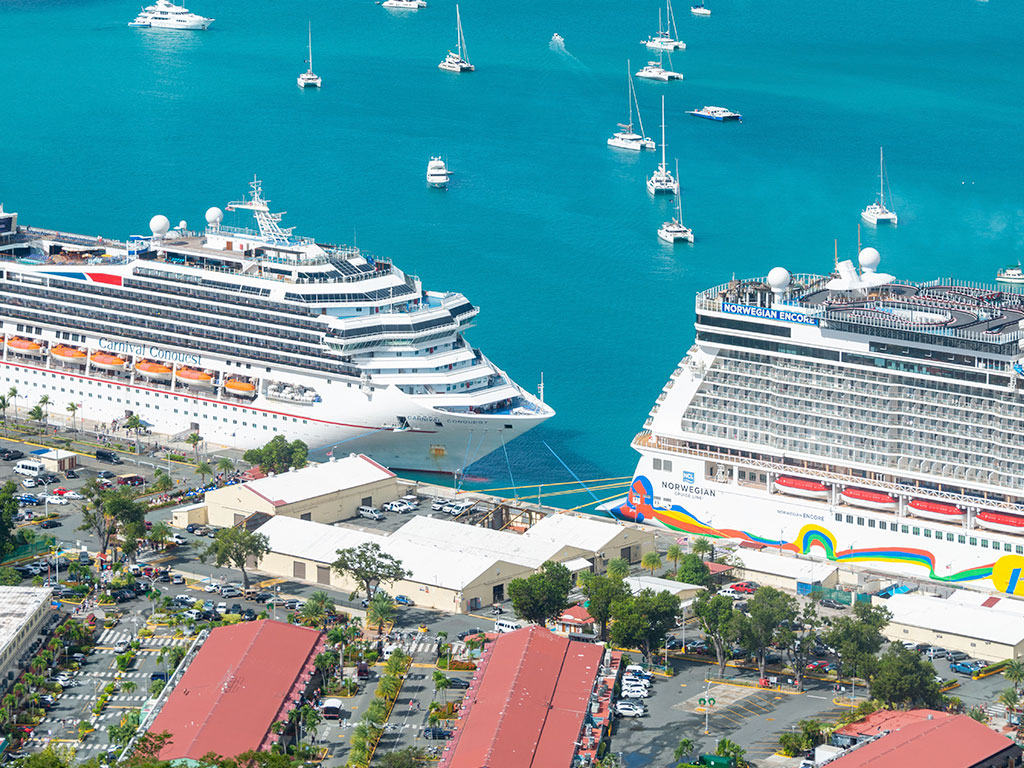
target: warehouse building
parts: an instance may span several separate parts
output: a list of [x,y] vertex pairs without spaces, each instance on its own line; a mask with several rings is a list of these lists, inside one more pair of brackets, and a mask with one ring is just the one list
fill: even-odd
[[839,578],[838,568],[832,563],[783,555],[766,550],[758,551],[740,548],[733,554],[743,564],[735,569],[732,575],[733,581],[752,580],[761,585],[792,592],[805,592],[813,588],[835,588]]

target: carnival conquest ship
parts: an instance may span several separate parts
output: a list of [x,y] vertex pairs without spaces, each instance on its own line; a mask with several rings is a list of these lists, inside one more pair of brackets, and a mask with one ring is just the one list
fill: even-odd
[[221,208],[207,210],[205,233],[191,233],[159,214],[150,221],[151,234],[122,242],[18,226],[16,214],[0,212],[0,310],[3,331],[2,392],[14,386],[28,408],[47,394],[50,413],[61,413],[74,402],[81,417],[106,422],[136,413],[158,433],[173,437],[196,431],[209,441],[243,449],[260,445],[278,434],[304,441],[315,451],[346,443],[392,468],[456,473],[554,415],[552,409],[519,386],[462,337],[479,312],[462,294],[429,291],[387,259],[374,258],[356,248],[319,243],[280,226],[281,214],[272,213],[257,180],[249,198],[226,207],[255,219],[255,229],[225,226]]
[[1024,595],[1024,372],[1021,343],[1024,295],[998,287],[942,279],[916,285],[879,272],[879,252],[869,247],[859,253],[859,271],[852,261],[838,262],[832,275],[792,274],[778,266],[765,278],[733,280],[696,296],[696,341],[669,379],[633,445],[641,454],[628,496],[608,506],[618,516],[682,532],[743,541],[789,553],[820,555],[833,560],[863,563],[884,572],[977,584]]

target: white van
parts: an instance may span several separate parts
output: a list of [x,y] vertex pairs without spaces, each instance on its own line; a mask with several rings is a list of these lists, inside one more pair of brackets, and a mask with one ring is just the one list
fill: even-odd
[[45,466],[39,460],[31,459],[26,459],[18,462],[14,468],[14,472],[20,474],[31,477],[37,477],[45,471]]
[[495,622],[494,631],[500,634],[513,632],[522,628],[519,623],[511,620],[500,619]]

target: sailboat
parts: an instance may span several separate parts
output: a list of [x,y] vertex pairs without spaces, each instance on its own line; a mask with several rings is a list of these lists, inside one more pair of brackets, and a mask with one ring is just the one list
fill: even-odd
[[[684,226],[682,222],[681,205],[681,195],[677,184],[675,195],[676,207],[676,215],[670,222],[664,222],[658,230],[658,238],[664,242],[671,244],[678,242],[685,242],[694,243],[694,236],[692,230]],[[678,160],[676,160],[676,176],[678,179]]]
[[664,30],[661,23],[661,14],[659,8],[659,29],[657,35],[649,36],[647,40],[641,41],[648,49],[663,51],[684,50],[687,44],[678,39],[678,33],[670,0],[666,0],[666,13]]
[[303,88],[313,87],[318,88],[322,86],[322,78],[313,72],[312,65],[311,38],[311,21],[309,25],[308,56],[309,57],[307,61],[308,67],[307,71],[299,75],[297,79],[297,83],[298,87]]
[[[616,148],[637,151],[644,149],[656,150],[656,144],[653,140],[643,135],[644,130],[630,68],[630,64],[627,59],[629,119],[628,124],[617,124],[620,129],[607,140],[608,145]],[[633,108],[635,104],[640,130],[640,134],[633,133]]]
[[710,17],[711,11],[705,7],[704,0],[701,0],[699,4],[691,7],[691,13],[696,16],[705,17]]
[[646,182],[648,191],[653,195],[661,193],[669,193],[678,194],[679,190],[678,181],[667,167],[665,156],[665,125],[664,96],[662,96],[662,139],[661,143],[662,153],[662,158],[656,170]]
[[[887,181],[885,176],[883,148],[880,148],[880,187],[877,200],[862,211],[861,218],[867,223],[873,225],[880,223],[890,223],[894,226],[898,224],[898,218],[896,213],[885,206],[885,190],[887,186]],[[890,194],[890,205],[891,203],[891,192]]]
[[462,27],[460,14],[458,5],[456,5],[457,27],[457,52],[448,52],[446,57],[438,66],[440,69],[457,73],[474,71],[475,67],[468,61],[468,54]]

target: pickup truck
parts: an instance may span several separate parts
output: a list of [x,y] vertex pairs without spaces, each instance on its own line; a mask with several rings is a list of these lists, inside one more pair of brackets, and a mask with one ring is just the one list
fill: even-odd
[[981,662],[966,660],[957,661],[951,662],[949,666],[951,672],[969,676],[973,676],[978,670],[984,666]]

